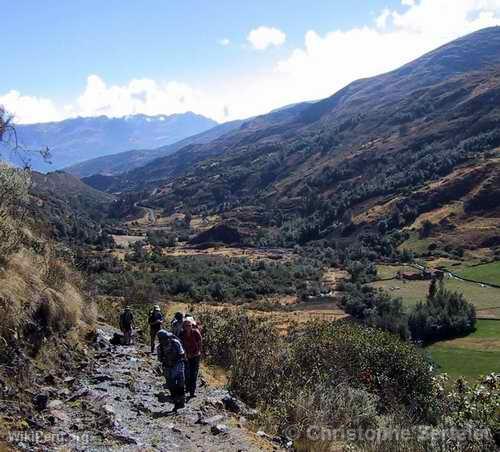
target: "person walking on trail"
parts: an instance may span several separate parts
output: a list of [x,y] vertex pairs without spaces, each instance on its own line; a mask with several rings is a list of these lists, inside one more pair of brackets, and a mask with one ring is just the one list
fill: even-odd
[[186,355],[183,347],[179,339],[171,333],[161,329],[158,333],[159,344],[158,349],[158,360],[161,362],[163,371],[174,405],[173,413],[179,409],[184,408],[185,404],[185,359]]
[[171,330],[174,335],[178,338],[180,338],[182,331],[184,319],[184,314],[181,312],[176,312],[173,319],[171,323]]
[[164,319],[164,317],[160,309],[160,305],[155,305],[153,309],[150,313],[148,323],[149,321],[150,331],[151,353],[152,355],[155,351],[155,347],[156,337],[159,331],[161,330]]
[[202,337],[200,332],[193,320],[188,319],[183,322],[183,330],[181,335],[181,339],[186,355],[185,375],[186,387],[186,391],[189,392],[191,398],[195,398],[196,387],[201,357],[202,345]]
[[134,323],[134,317],[132,312],[130,306],[126,306],[120,316],[119,325],[120,323],[120,329],[123,334],[124,338],[124,345],[131,345],[133,331]]

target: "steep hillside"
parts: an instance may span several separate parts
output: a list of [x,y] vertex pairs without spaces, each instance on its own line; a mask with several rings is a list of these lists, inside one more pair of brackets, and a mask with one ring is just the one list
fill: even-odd
[[303,111],[310,107],[311,103],[305,102],[280,109],[267,114],[244,121],[237,129],[232,130],[209,142],[203,143],[191,143],[171,155],[153,160],[146,165],[121,176],[109,189],[110,191],[133,190],[140,190],[147,186],[158,186],[158,182],[168,180],[192,169],[196,164],[210,157],[232,152],[236,150],[246,149],[246,146],[252,145],[262,142],[272,142],[279,141],[291,133],[293,129],[290,125],[297,121]]
[[58,122],[23,125],[17,127],[18,142],[27,149],[37,149],[49,147],[51,154],[51,164],[47,163],[40,157],[34,154],[31,160],[31,164],[34,169],[40,171],[52,171],[90,159],[132,149],[153,148],[174,143],[189,136],[202,132],[215,126],[217,122],[202,116],[190,112],[182,114],[150,116],[140,115],[133,115],[120,118],[109,118],[105,116],[70,119]]
[[77,177],[58,171],[52,173],[44,174],[32,172],[31,176],[32,182],[30,193],[31,197],[30,212],[32,218],[42,220],[46,235],[54,239],[66,241],[70,240],[88,243],[94,243],[101,240],[101,224],[105,217],[110,204],[114,202],[114,196],[96,190],[83,183]]
[[[301,104],[289,110],[259,117],[233,132],[205,145],[192,145],[171,156],[157,160],[124,176],[113,188],[133,190],[156,189],[146,202],[171,212],[176,208],[225,212],[237,218],[241,207],[264,208],[266,214],[260,220],[264,226],[279,225],[294,217],[308,218],[306,223],[297,225],[297,235],[309,240],[334,235],[347,235],[364,228],[387,231],[411,225],[418,216],[455,201],[464,203],[473,198],[476,191],[485,192],[477,184],[462,182],[462,175],[481,166],[481,177],[494,183],[498,169],[496,148],[500,143],[500,27],[494,27],[474,33],[444,46],[392,72],[352,83],[329,98],[311,105]],[[466,217],[495,214],[487,208],[475,211],[464,209]],[[446,183],[436,187],[434,183],[444,178],[455,180],[451,189]],[[479,242],[491,239],[492,229],[486,228]],[[362,213],[366,215],[364,221],[356,221]],[[428,191],[438,192],[429,198]]]
[[164,146],[154,149],[133,150],[105,156],[90,160],[85,161],[67,168],[66,171],[79,177],[89,177],[96,174],[107,175],[116,175],[130,171],[145,165],[155,159],[170,155],[182,148],[191,144],[201,144],[210,142],[227,133],[240,127],[244,121],[240,120],[236,120],[221,124],[198,134],[190,136],[175,143]]

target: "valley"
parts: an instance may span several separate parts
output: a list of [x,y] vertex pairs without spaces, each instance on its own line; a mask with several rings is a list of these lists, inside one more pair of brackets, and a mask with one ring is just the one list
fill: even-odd
[[[295,103],[263,115],[221,124],[193,114],[127,118],[146,127],[120,133],[117,146],[141,138],[150,149],[133,149],[76,162],[69,151],[61,162],[72,167],[43,174],[32,169],[0,165],[0,412],[0,449],[55,450],[55,442],[41,444],[29,436],[9,439],[9,432],[39,432],[65,438],[64,446],[80,435],[93,443],[71,445],[70,450],[359,450],[364,451],[493,450],[500,446],[500,170],[500,27],[489,27],[457,39],[387,73],[357,80],[321,101]],[[172,395],[167,395],[154,349],[146,349],[151,336],[159,339],[155,324],[174,330],[170,321],[178,311],[193,317],[182,328],[195,329],[202,338],[195,358],[202,361],[199,395],[180,409],[172,380],[180,379],[176,365],[194,357],[179,351],[175,365],[165,360]],[[180,135],[159,147],[154,144],[168,121]],[[127,119],[95,118],[90,138],[105,125],[115,127]],[[128,344],[121,312],[133,315],[133,345]],[[338,440],[312,437],[310,428],[345,434]],[[10,118],[1,110],[0,139],[6,145]],[[176,127],[185,120],[195,128],[185,135]],[[62,125],[36,126],[43,134]],[[154,323],[158,309],[166,318]],[[68,134],[56,133],[63,145]],[[376,432],[377,441],[362,435]],[[109,130],[101,143],[115,136]]]
[[[381,263],[376,266],[377,274],[370,286],[384,291],[394,298],[400,298],[408,311],[418,303],[426,299],[429,289],[429,280],[407,280],[398,278],[398,273],[416,274],[424,267],[431,271],[437,269],[445,271],[445,285],[447,289],[460,293],[475,306],[478,320],[477,331],[468,337],[440,342],[425,348],[441,371],[455,377],[476,378],[487,373],[500,371],[496,363],[500,363],[500,287],[488,286],[495,283],[497,262],[479,263],[486,258],[480,253],[469,252],[464,258],[445,259],[434,256],[418,259],[415,264],[391,263]],[[287,329],[290,324],[314,320],[333,321],[350,316],[342,309],[343,285],[351,277],[347,271],[322,264],[320,268],[321,274],[317,281],[317,295],[312,294],[302,298],[297,287],[289,294],[275,294],[258,296],[256,301],[232,296],[231,304],[236,304],[250,311],[253,316],[262,317],[276,324],[279,329]],[[302,260],[301,255],[291,248],[245,247],[220,243],[208,243],[202,247],[190,245],[186,242],[178,242],[155,252],[165,257],[200,259],[242,259],[255,263],[281,263]],[[127,262],[136,242],[148,243],[148,234],[177,235],[182,215],[166,217],[158,210],[159,222],[155,223],[148,221],[151,212],[145,211],[145,219],[128,223],[129,228],[138,236],[112,236],[119,247],[109,252]],[[217,221],[204,221],[194,216],[190,223],[190,236],[198,234],[214,226]],[[186,300],[191,303],[196,301],[184,292],[173,298],[182,303]],[[214,299],[211,303],[216,310],[226,304]],[[475,282],[458,279],[474,276]],[[188,277],[193,280],[199,276],[192,272]],[[314,249],[309,251],[309,256],[314,256]],[[485,339],[477,341],[476,336]],[[166,301],[172,298],[167,296]]]

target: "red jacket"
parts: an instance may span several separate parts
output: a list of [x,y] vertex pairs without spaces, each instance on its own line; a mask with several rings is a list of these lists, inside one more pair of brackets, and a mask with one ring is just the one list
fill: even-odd
[[189,334],[188,336],[184,330],[181,336],[181,339],[188,359],[199,356],[201,355],[202,341],[202,337],[200,331],[196,328],[192,328],[190,336]]

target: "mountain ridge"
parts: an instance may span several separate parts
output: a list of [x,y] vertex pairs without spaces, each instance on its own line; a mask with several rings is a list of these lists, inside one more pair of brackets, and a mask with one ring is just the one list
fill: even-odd
[[153,149],[143,149],[131,150],[108,155],[84,161],[66,168],[64,170],[78,177],[87,177],[100,174],[112,176],[127,172],[145,165],[151,161],[164,156],[170,155],[185,146],[193,144],[209,142],[228,132],[237,128],[245,121],[243,120],[236,120],[223,123],[215,126],[197,134],[184,138],[179,141]]
[[[145,191],[149,194],[142,204],[164,209],[169,214],[180,208],[192,211],[218,211],[237,218],[241,207],[266,211],[266,206],[274,206],[267,213],[265,226],[272,227],[282,216],[308,218],[310,224],[302,227],[314,229],[314,238],[324,237],[339,226],[345,229],[349,222],[344,217],[355,218],[397,196],[400,204],[394,208],[413,211],[400,227],[435,207],[405,193],[430,188],[433,183],[460,168],[480,165],[483,159],[492,160],[484,177],[493,179],[495,147],[500,145],[500,31],[500,27],[493,27],[472,34],[441,47],[394,71],[374,77],[355,81],[323,101],[296,107],[283,116],[263,115],[210,143],[190,145],[169,156],[158,159],[121,177],[110,187],[111,191]],[[473,191],[482,189],[477,185],[468,187],[466,192],[457,191],[444,198],[466,203]],[[371,229],[380,221],[387,221],[393,212],[378,209],[384,214],[372,218]],[[488,225],[487,231],[473,243],[479,244],[495,234],[494,227]],[[460,222],[468,217],[465,212]]]
[[[63,121],[20,125],[16,126],[18,142],[23,148],[35,150],[48,147],[51,155],[49,163],[35,153],[32,154],[30,163],[33,169],[41,171],[54,171],[81,161],[91,158],[127,150],[139,147],[156,147],[173,143],[187,137],[204,131],[215,126],[216,122],[203,116],[190,112],[180,114],[148,116],[143,114],[112,118],[106,116],[70,118]],[[19,164],[14,158],[10,158],[13,162]]]

